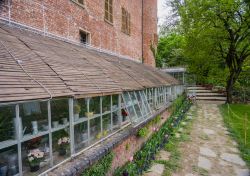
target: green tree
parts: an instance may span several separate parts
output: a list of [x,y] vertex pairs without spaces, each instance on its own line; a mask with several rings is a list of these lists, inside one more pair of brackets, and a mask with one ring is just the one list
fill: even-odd
[[196,67],[205,67],[209,70],[209,65],[203,66],[208,63],[213,63],[217,67],[225,70],[225,72],[226,78],[227,102],[232,103],[232,93],[233,87],[239,76],[242,71],[242,67],[247,60],[249,60],[250,52],[250,7],[247,1],[239,0],[174,0],[172,2],[175,6],[181,18],[181,24],[185,38],[187,43],[185,52],[188,58],[199,63]]
[[161,36],[159,40],[157,50],[156,65],[157,67],[161,67],[164,65],[168,66],[172,66],[185,65],[185,59],[183,51],[183,48],[185,44],[185,39],[183,35],[176,33],[172,33],[168,34],[164,35],[166,36]]

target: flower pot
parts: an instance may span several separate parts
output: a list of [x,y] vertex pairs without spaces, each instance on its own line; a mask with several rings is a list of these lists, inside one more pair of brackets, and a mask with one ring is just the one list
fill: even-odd
[[78,114],[74,114],[74,121],[78,121],[79,119],[79,112]]
[[85,116],[89,118],[93,116],[94,113],[92,112],[87,112],[86,111]]
[[59,124],[59,122],[57,121],[53,121],[52,124],[53,128],[57,128]]
[[65,156],[67,152],[65,148],[59,148],[59,155],[61,156]]
[[35,165],[30,165],[30,172],[35,172],[39,170],[40,168],[40,164],[39,163]]

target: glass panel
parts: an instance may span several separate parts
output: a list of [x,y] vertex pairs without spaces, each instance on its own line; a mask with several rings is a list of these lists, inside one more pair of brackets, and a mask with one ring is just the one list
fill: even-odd
[[103,135],[102,133],[103,137],[104,137],[111,133],[112,128],[111,127],[111,114],[107,114],[103,116],[102,119],[103,123],[102,121],[103,127]]
[[142,116],[139,105],[138,106],[138,102],[134,93],[135,92],[131,92],[129,93],[131,98],[134,105],[135,110],[138,118],[141,118]]
[[53,163],[54,165],[59,163],[64,160],[70,156],[70,142],[69,131],[69,127],[64,129],[63,129],[52,133],[52,139],[53,157]]
[[100,97],[92,97],[94,98],[90,98],[89,101],[89,113],[93,114],[97,115],[95,114],[100,114]]
[[0,109],[0,144],[3,141],[15,140],[17,132],[16,134],[15,126],[17,125],[17,121],[15,117],[16,116],[15,111],[15,105],[11,105],[13,106],[1,106]]
[[76,99],[78,100],[74,100],[74,109],[73,107],[74,113],[74,120],[75,122],[79,121],[78,122],[82,120],[86,117],[90,117],[93,116],[93,113],[87,113],[87,101],[89,100],[85,99]]
[[143,117],[146,117],[147,113],[148,113],[145,107],[144,102],[143,102],[139,91],[136,91],[135,94],[137,98],[140,108],[141,108],[141,112]]
[[99,117],[95,118],[90,120],[90,144],[92,144],[101,139],[102,138],[101,127],[101,118]]
[[45,102],[41,102],[35,101],[37,102],[31,102],[20,104],[20,117],[22,122],[20,125],[24,135],[23,138],[26,140],[32,138],[30,137],[35,137],[38,135],[44,134],[42,132],[48,131],[48,118],[47,105],[47,101]]
[[119,95],[112,95],[112,111],[116,111],[119,107]]
[[102,112],[104,113],[107,112],[105,113],[110,112],[111,108],[111,96],[106,96],[102,97]]
[[0,175],[3,176],[13,176],[18,174],[19,172],[18,162],[17,145],[16,145],[0,150]]
[[50,104],[51,104],[51,111],[52,127],[54,130],[58,130],[64,127],[69,125],[69,112],[68,103],[68,99],[59,99],[57,100],[52,100]]
[[26,175],[37,175],[43,172],[49,168],[49,166],[48,168],[50,160],[49,157],[49,137],[48,135],[44,135],[44,136],[37,137],[23,143],[22,144],[22,156],[23,170],[23,174]]
[[[112,113],[113,125],[113,130],[115,128],[119,128],[120,123],[120,119],[121,115],[120,116],[119,111],[116,111]],[[127,116],[124,116],[124,119],[121,120],[124,122],[127,120]]]
[[143,91],[140,92],[144,106],[146,113],[147,117],[148,115],[149,117],[150,111],[145,95]]
[[74,126],[74,137],[75,147],[75,151],[78,152],[82,149],[86,147],[87,147],[88,143],[88,123],[86,120],[85,122],[78,124]]

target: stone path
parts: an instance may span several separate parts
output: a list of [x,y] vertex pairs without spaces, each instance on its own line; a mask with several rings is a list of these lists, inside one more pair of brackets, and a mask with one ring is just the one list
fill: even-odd
[[[181,168],[175,173],[173,173],[173,176],[250,176],[250,172],[245,163],[241,158],[239,152],[237,148],[237,143],[230,138],[229,133],[225,127],[223,121],[222,117],[219,111],[218,105],[213,103],[200,102],[196,104],[196,108],[192,107],[192,109],[196,109],[195,118],[189,115],[188,118],[194,118],[193,125],[190,135],[191,140],[184,142],[180,143],[179,149],[181,153],[181,164],[182,162]],[[152,168],[143,176],[163,176],[163,172],[164,164],[153,164]],[[167,160],[169,158],[169,154],[164,151],[161,151],[159,156],[163,159]]]
[[237,145],[228,135],[229,134],[227,130],[224,126],[222,117],[219,111],[218,105],[210,103],[197,103],[197,117],[193,117],[195,118],[190,136],[191,141],[181,143],[180,148],[182,155],[182,169],[172,175],[177,176],[197,176],[201,175],[206,176],[250,176],[250,172],[247,168],[246,164],[241,158],[238,150]]

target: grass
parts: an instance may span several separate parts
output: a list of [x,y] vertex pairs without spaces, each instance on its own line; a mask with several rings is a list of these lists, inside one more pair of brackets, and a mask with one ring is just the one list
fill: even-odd
[[239,148],[241,152],[242,157],[247,163],[250,168],[250,105],[244,104],[233,104],[229,106],[231,110],[228,111],[228,106],[226,105],[221,105],[220,108],[222,114],[224,119],[224,121],[228,128],[231,134],[235,140],[239,144]]

